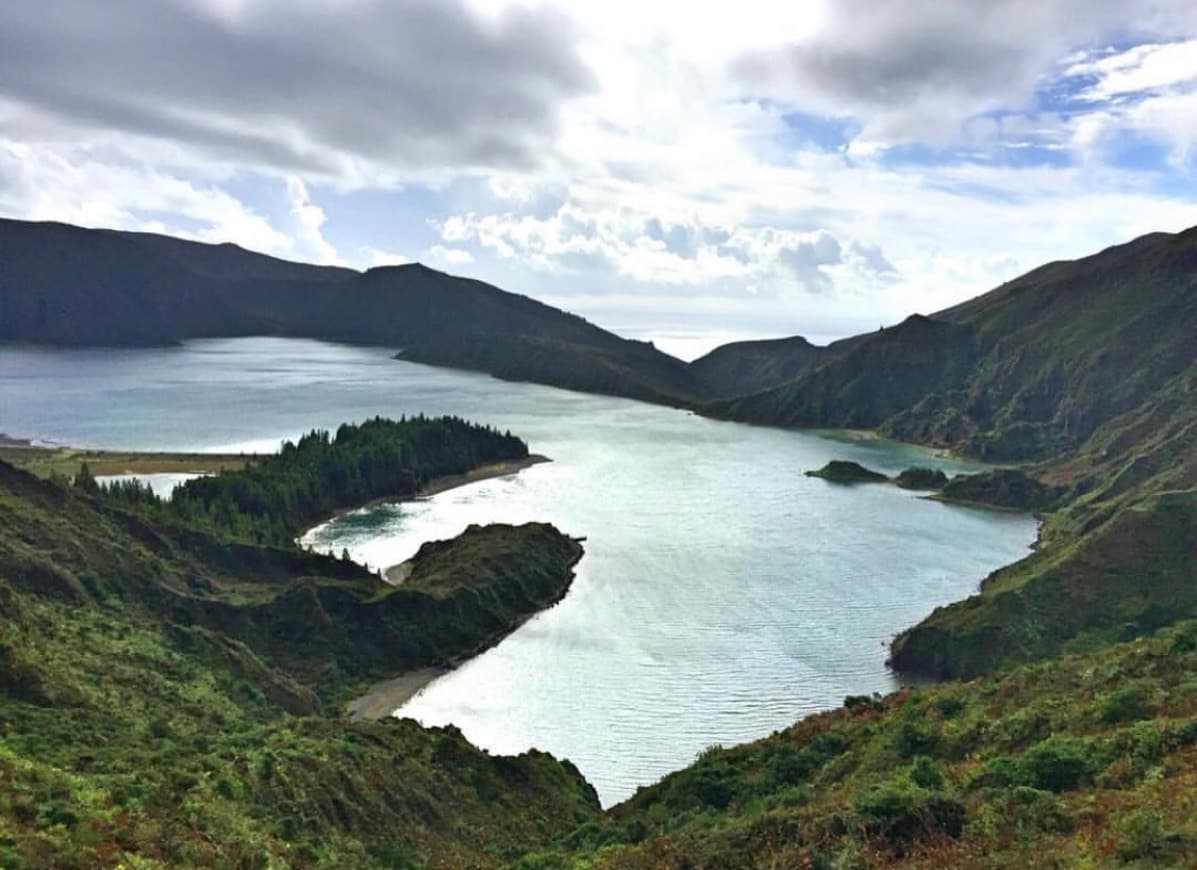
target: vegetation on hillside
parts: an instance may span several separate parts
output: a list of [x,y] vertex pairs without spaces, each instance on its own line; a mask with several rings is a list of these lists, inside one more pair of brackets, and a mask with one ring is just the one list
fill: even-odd
[[1197,328],[1197,272],[1194,268],[1196,228],[1180,234],[1155,234],[1077,261],[1047,265],[961,306],[927,317],[913,316],[900,325],[848,341],[825,363],[789,382],[752,395],[711,404],[705,411],[719,417],[789,426],[874,428],[897,439],[950,447],[969,455],[999,462],[1054,459],[1081,447],[1104,423],[1141,405],[1194,363]]
[[764,740],[730,749],[712,747],[686,768],[643,790],[603,819],[588,822],[551,847],[524,858],[522,868],[624,868],[1057,867],[1169,866],[1188,863],[1197,847],[1197,633],[1197,624],[1189,621],[1156,636],[1038,664],[979,681],[900,691],[885,697],[848,697],[843,708],[804,720]]
[[499,865],[599,814],[595,794],[571,766],[535,752],[512,758],[492,758],[471,746],[454,729],[423,729],[410,722],[351,723],[336,712],[351,693],[405,668],[444,663],[495,641],[525,617],[564,594],[581,547],[548,525],[473,528],[456,540],[427,546],[416,556],[410,583],[393,589],[351,563],[289,549],[230,544],[197,530],[158,523],[70,487],[44,482],[0,463],[0,776],[0,865],[7,867],[450,867]]
[[396,357],[408,361],[482,371],[504,379],[538,382],[584,392],[621,396],[663,404],[686,404],[699,394],[702,388],[685,364],[656,350],[647,343],[627,342],[617,349],[562,341],[544,337],[487,334],[458,337],[408,346]]
[[[527,445],[518,437],[453,417],[416,417],[394,421],[381,418],[340,426],[334,435],[317,429],[294,442],[285,441],[279,453],[262,456],[246,468],[188,480],[175,489],[172,498],[164,502],[135,480],[119,481],[103,488],[109,500],[230,535],[241,540],[285,546],[303,529],[331,516],[338,510],[359,506],[376,499],[412,496],[433,478],[464,473],[486,464],[528,457]],[[99,490],[84,473],[77,483],[98,494]]]

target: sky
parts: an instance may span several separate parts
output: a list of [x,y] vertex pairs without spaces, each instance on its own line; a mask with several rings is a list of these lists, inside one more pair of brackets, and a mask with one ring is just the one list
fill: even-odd
[[0,216],[162,232],[207,241],[227,241],[284,258],[365,268],[414,261],[527,294],[688,357],[726,339],[801,334],[820,342],[945,308],[1053,259],[1078,257],[1148,232],[1197,226],[1197,3],[1169,0],[861,0],[710,3],[615,0],[566,2],[443,0],[6,0],[0,6]]

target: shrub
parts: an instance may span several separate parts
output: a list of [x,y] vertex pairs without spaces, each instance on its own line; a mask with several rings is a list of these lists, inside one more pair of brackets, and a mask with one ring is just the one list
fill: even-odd
[[1161,817],[1156,813],[1145,810],[1137,810],[1121,818],[1117,824],[1117,838],[1116,853],[1121,860],[1129,861],[1162,857],[1167,850],[1169,843]]
[[679,787],[690,794],[700,805],[718,810],[726,809],[732,802],[735,796],[736,772],[724,762],[716,764],[699,762],[689,771],[689,775],[679,781]]
[[943,785],[943,776],[933,762],[925,756],[919,756],[912,764],[909,771],[909,778],[916,785],[929,790],[939,790]]
[[929,794],[906,783],[898,781],[886,783],[855,795],[853,805],[863,827],[868,831],[892,842],[910,841],[938,832],[945,833],[954,838],[959,837],[964,827],[965,813],[963,806],[957,800],[938,794]]
[[1021,829],[1038,831],[1046,833],[1062,833],[1071,830],[1073,826],[1072,820],[1051,792],[1025,786],[1015,786],[1009,793],[1010,797],[1007,815]]
[[1022,782],[1024,774],[1022,766],[1014,759],[1005,755],[999,755],[988,760],[984,770],[972,780],[971,786],[975,788],[980,787],[1007,788]]
[[1060,792],[1075,788],[1090,776],[1090,763],[1086,745],[1079,741],[1064,737],[1051,737],[1030,747],[1022,758],[1022,768],[1026,780],[1034,787],[1054,792]]
[[845,697],[843,705],[846,709],[853,711],[863,711],[882,708],[881,697],[879,693],[873,693],[873,695],[850,695]]
[[936,700],[934,705],[942,717],[946,719],[954,717],[964,710],[966,705],[963,700],[953,696],[945,696]]
[[1152,713],[1149,696],[1142,686],[1130,685],[1115,690],[1103,696],[1098,704],[1098,717],[1101,722],[1111,724],[1141,720],[1149,717]]
[[935,746],[936,738],[933,732],[920,723],[910,718],[905,718],[896,729],[893,738],[893,748],[901,757],[909,758],[922,754],[929,754]]
[[776,787],[783,787],[795,785],[803,781],[818,765],[818,761],[806,750],[799,751],[787,745],[781,747],[771,755],[765,767],[767,777],[770,784]]

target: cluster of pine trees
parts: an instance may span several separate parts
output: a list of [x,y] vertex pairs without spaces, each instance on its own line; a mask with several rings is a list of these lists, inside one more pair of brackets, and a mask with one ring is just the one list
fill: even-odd
[[342,424],[334,434],[317,429],[241,470],[193,479],[176,488],[170,501],[159,500],[149,487],[135,480],[117,482],[102,488],[84,471],[75,484],[126,505],[213,529],[245,541],[288,546],[299,531],[338,511],[377,499],[412,495],[433,478],[464,473],[484,464],[527,457],[529,448],[519,437],[452,416],[429,417],[419,416],[396,421],[378,417],[359,424]]

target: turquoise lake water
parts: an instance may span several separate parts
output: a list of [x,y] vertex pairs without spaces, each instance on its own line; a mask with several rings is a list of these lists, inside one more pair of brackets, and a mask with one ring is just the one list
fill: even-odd
[[425,541],[455,535],[471,523],[548,520],[570,535],[586,536],[586,554],[568,596],[495,647],[430,686],[398,712],[429,724],[455,723],[474,742],[494,752],[518,752],[533,746],[572,759],[610,804],[690,761],[708,745],[750,741],[854,694],[891,690],[897,683],[884,666],[888,638],[939,605],[965,597],[991,570],[1026,555],[1037,526],[1028,516],[944,505],[886,485],[839,486],[802,475],[832,459],[850,459],[891,474],[914,463],[957,472],[970,467],[906,445],[716,422],[682,411],[394,361],[390,351],[297,340],[255,338],[191,342],[179,348],[134,350],[58,350],[0,347],[0,433],[82,446],[213,451],[276,449],[282,439],[378,414],[449,413],[511,429],[554,462],[419,501],[358,511],[314,531],[308,540],[381,568],[407,558]]

